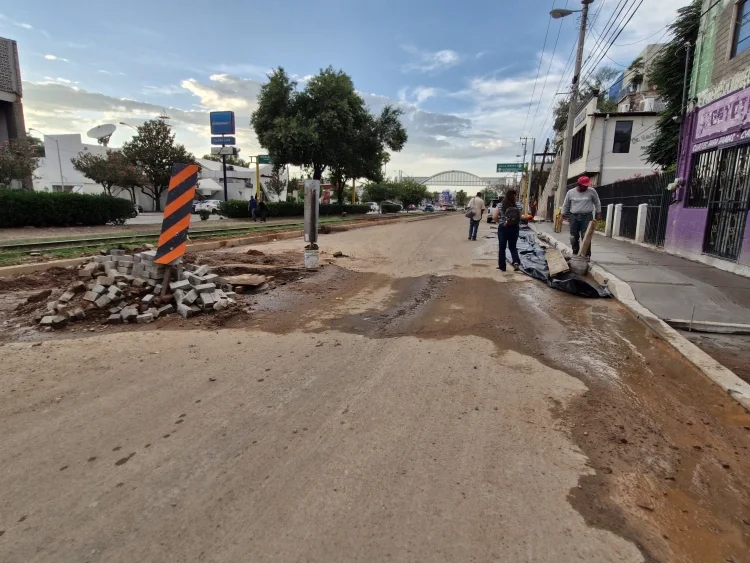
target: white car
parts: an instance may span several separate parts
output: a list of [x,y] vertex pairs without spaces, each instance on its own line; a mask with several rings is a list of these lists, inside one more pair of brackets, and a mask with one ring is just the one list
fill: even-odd
[[370,212],[375,213],[379,213],[380,209],[379,205],[375,202],[368,202],[364,203],[370,207]]
[[205,200],[195,206],[195,212],[199,213],[202,211],[208,211],[213,214],[218,213],[220,204],[222,203],[221,200]]

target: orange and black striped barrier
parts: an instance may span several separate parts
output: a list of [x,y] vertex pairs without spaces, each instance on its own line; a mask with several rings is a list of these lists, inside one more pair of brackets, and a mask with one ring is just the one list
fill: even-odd
[[199,168],[197,164],[174,164],[168,192],[167,203],[164,213],[162,227],[155,262],[159,264],[167,265],[172,264],[184,255],[187,243],[187,236],[190,225],[192,212],[192,205],[196,190]]

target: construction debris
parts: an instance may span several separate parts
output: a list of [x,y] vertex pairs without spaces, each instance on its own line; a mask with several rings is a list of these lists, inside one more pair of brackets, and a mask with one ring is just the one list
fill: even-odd
[[[188,265],[168,271],[166,266],[155,263],[156,250],[150,250],[130,255],[119,249],[112,249],[106,254],[93,257],[92,261],[79,268],[78,276],[89,280],[88,285],[80,280],[68,287],[58,299],[47,303],[47,310],[36,315],[35,319],[44,330],[60,329],[73,322],[82,320],[94,312],[100,311],[107,316],[100,316],[105,324],[149,323],[159,318],[176,313],[185,318],[192,317],[203,312],[225,310],[235,302],[236,292],[228,280],[210,272],[207,265],[197,267]],[[237,276],[242,278],[242,286],[262,286],[270,279],[266,276]],[[177,275],[178,270],[180,279],[167,284],[167,289],[172,292],[161,295],[166,274]],[[41,303],[52,294],[45,291],[31,297]]]

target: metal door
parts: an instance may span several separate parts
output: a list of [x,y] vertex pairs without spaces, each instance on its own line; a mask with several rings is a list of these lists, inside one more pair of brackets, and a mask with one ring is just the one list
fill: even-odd
[[740,255],[750,202],[750,144],[721,150],[719,161],[719,172],[711,189],[708,205],[708,219],[703,251],[709,255],[728,260],[736,261]]

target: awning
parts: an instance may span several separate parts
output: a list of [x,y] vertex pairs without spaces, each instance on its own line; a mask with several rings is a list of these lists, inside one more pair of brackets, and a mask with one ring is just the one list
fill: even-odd
[[200,180],[199,179],[197,190],[198,193],[203,196],[210,196],[215,193],[223,191],[223,187],[212,179],[205,178]]

